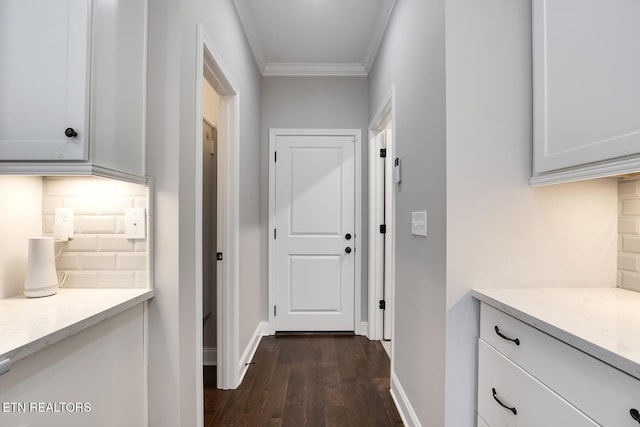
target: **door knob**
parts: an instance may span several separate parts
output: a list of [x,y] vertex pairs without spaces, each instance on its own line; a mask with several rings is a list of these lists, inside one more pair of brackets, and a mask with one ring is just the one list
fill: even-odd
[[72,128],[67,128],[65,131],[65,136],[69,137],[70,138],[75,137],[78,135],[76,131]]
[[347,240],[350,240],[352,236],[350,235],[352,234],[347,233],[345,236],[346,241]]
[[353,251],[352,250],[350,247],[346,247],[345,250],[346,253],[349,254]]

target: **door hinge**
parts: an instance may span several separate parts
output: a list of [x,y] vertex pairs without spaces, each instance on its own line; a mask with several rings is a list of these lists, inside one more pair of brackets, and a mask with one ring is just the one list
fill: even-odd
[[379,309],[384,310],[386,309],[386,304],[385,300],[380,300],[379,303]]
[[217,252],[216,255],[216,260],[220,261],[223,260],[223,253],[221,252]]
[[274,230],[273,236],[274,240],[277,239],[277,230],[275,227]]
[[278,151],[274,152],[274,162],[277,162],[277,152]]
[[380,149],[380,157],[382,158],[386,158],[387,156],[387,152],[386,148],[382,148],[384,149]]
[[275,318],[277,314],[277,307],[275,304],[273,310],[274,314],[273,314]]
[[385,234],[386,232],[386,224],[381,224],[379,227],[379,231],[381,234]]

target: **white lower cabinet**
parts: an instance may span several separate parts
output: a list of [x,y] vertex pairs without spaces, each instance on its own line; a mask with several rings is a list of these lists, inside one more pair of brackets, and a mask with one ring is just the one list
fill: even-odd
[[[15,362],[9,371],[0,377],[0,427],[85,427],[89,426],[130,427],[148,426],[147,389],[147,359],[144,339],[145,329],[144,306],[140,304]],[[55,313],[58,308],[51,306]],[[27,332],[30,325],[25,325]]]
[[595,423],[552,391],[480,339],[479,344],[478,410],[479,414],[491,427],[502,426],[534,427],[548,425],[568,427],[598,426]]
[[487,423],[479,416],[477,418],[477,427],[488,427]]
[[[640,380],[625,373],[511,316],[483,303],[481,307],[478,377],[478,415],[489,427],[512,426],[535,426],[546,425],[571,426],[596,425],[622,427],[639,426],[639,421],[632,416],[640,411]],[[497,397],[506,406],[516,408],[517,414],[501,406],[493,397],[493,388]]]

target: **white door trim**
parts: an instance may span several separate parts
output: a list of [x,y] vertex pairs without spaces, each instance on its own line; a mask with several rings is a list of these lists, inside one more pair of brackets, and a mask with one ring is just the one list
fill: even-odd
[[288,135],[315,136],[319,135],[340,136],[350,136],[355,138],[355,221],[354,242],[355,246],[354,311],[354,333],[361,335],[366,335],[367,330],[361,330],[361,288],[361,258],[364,248],[362,244],[362,179],[361,144],[361,129],[270,129],[269,134],[269,228],[268,232],[269,246],[268,252],[269,280],[268,334],[273,335],[275,331],[275,322],[273,308],[275,304],[275,242],[273,236],[273,231],[275,227],[275,144],[277,136]]
[[[379,154],[376,142],[376,136],[385,129],[391,120],[392,126],[392,139],[391,148],[387,150],[387,158],[395,159],[395,151],[396,120],[395,97],[395,89],[393,85],[374,116],[369,126],[369,215],[368,282],[368,338],[374,340],[381,340],[383,336],[383,314],[377,304],[383,296],[381,270],[375,267],[384,260],[382,239],[380,239],[376,215],[376,205],[380,202],[376,184],[379,178],[375,165]],[[393,301],[395,301],[395,286],[394,282],[395,274],[395,237],[395,191],[392,192],[391,213],[392,220],[387,223],[387,232],[391,237],[391,260],[387,263],[388,275],[393,296],[391,307],[393,318]],[[395,333],[392,320],[392,337]],[[392,339],[392,358],[393,354],[394,340]]]
[[[239,136],[239,89],[203,26],[199,24],[197,30],[196,123],[196,137],[201,139],[203,110],[202,102],[202,90],[205,77],[209,81],[220,97],[218,132],[218,181],[217,212],[218,234],[217,251],[222,251],[224,259],[218,266],[217,283],[217,387],[224,389],[233,389],[239,385],[240,373],[238,369],[239,353],[239,293],[238,288],[239,266],[239,225],[237,219],[239,215],[239,169],[238,158]],[[203,353],[202,330],[202,203],[202,181],[203,177],[202,162],[202,150],[196,150],[195,167],[195,205],[196,301],[195,329],[196,333],[196,362],[198,425],[202,425],[203,407],[202,399],[203,395],[202,363]]]

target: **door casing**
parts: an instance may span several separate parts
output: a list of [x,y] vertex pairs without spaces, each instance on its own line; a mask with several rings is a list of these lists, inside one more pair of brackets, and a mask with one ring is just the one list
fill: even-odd
[[[390,200],[390,221],[387,221],[386,228],[388,240],[391,244],[391,248],[384,255],[377,222],[377,204],[385,201],[380,201],[376,186],[379,179],[375,165],[379,155],[376,138],[379,133],[384,131],[390,123],[392,139],[390,146],[387,150],[387,159],[390,164],[395,158],[395,125],[396,121],[395,112],[395,89],[393,86],[374,115],[369,127],[369,213],[368,284],[368,298],[369,302],[368,311],[368,338],[374,340],[383,340],[383,314],[378,305],[380,299],[384,299],[382,287],[383,278],[381,276],[382,269],[377,268],[378,263],[385,262],[386,284],[391,290],[391,303],[388,307],[391,311],[391,349],[391,359],[393,363],[394,345],[394,330],[395,272],[395,184],[391,186],[392,190]],[[389,173],[385,169],[382,173]]]
[[[197,26],[197,42],[196,109],[195,135],[201,139],[203,114],[202,97],[203,80],[207,79],[220,97],[220,105],[218,121],[218,152],[217,237],[218,251],[223,252],[223,261],[218,263],[216,296],[217,304],[217,387],[223,389],[234,389],[239,385],[247,367],[239,365],[239,222],[239,160],[238,155],[240,123],[239,87],[201,24]],[[196,301],[195,308],[196,351],[197,407],[198,411],[197,426],[203,425],[203,382],[202,373],[203,351],[202,328],[202,285],[203,279],[202,250],[202,207],[203,171],[202,150],[198,148],[196,152],[195,167],[195,236],[195,264],[196,280],[195,293]]]
[[354,137],[355,175],[355,226],[354,230],[355,244],[354,313],[354,332],[359,335],[366,335],[367,331],[366,322],[362,322],[361,316],[362,290],[362,276],[361,272],[362,266],[362,253],[365,249],[362,237],[362,167],[361,144],[361,129],[270,129],[269,134],[269,228],[268,233],[269,245],[268,256],[269,274],[269,304],[268,311],[269,319],[267,331],[271,335],[275,333],[275,321],[273,308],[275,304],[275,241],[273,237],[273,231],[276,226],[275,221],[276,217],[275,206],[275,161],[276,141],[278,136],[287,135],[316,136],[320,135],[333,136],[347,136]]

